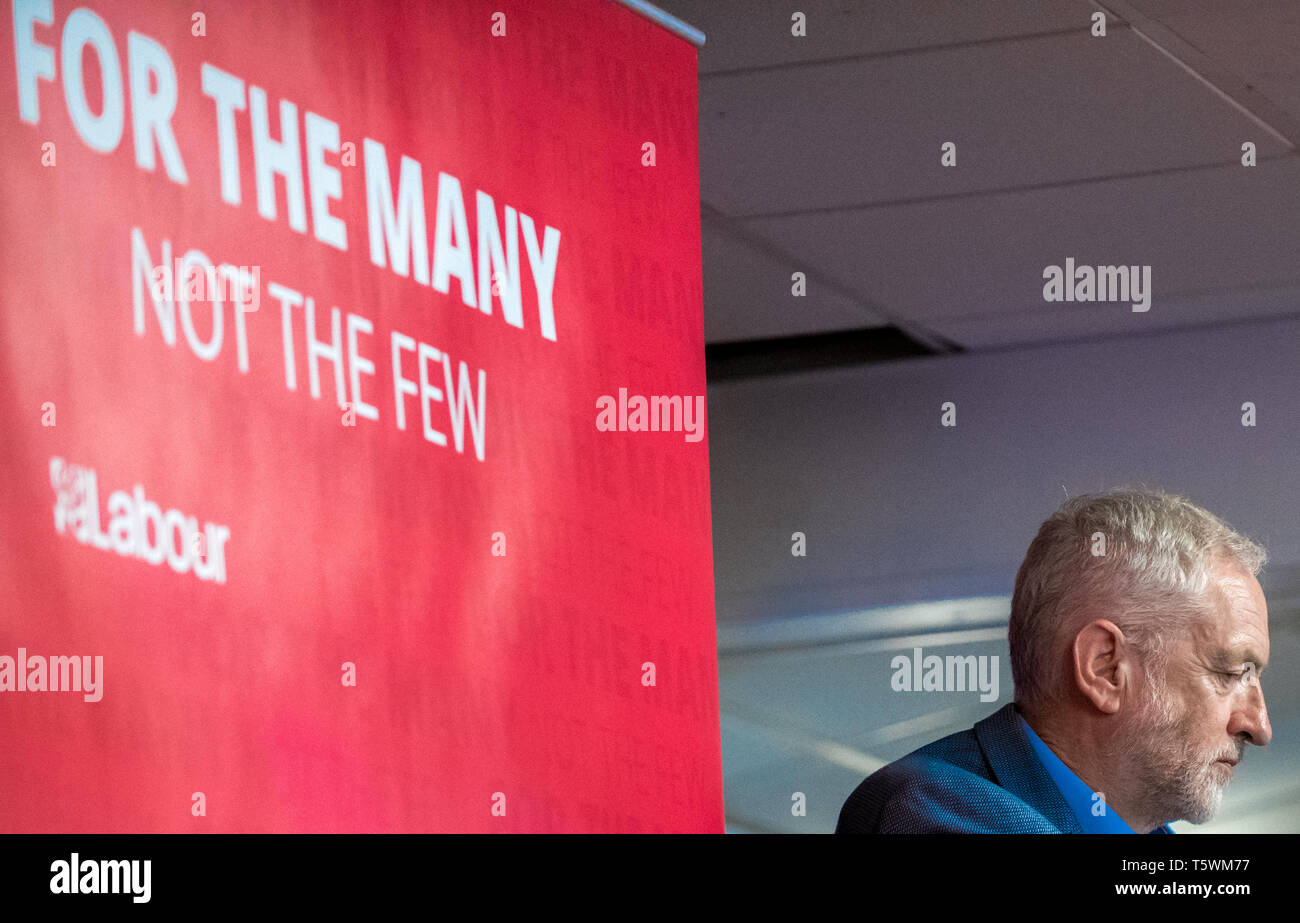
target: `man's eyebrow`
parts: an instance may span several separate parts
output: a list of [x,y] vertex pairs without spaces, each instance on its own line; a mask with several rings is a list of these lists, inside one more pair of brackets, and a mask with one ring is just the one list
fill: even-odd
[[1240,662],[1253,664],[1256,668],[1255,673],[1262,673],[1269,665],[1250,648],[1236,648],[1232,649],[1220,648],[1214,652],[1214,659],[1223,665],[1234,665]]

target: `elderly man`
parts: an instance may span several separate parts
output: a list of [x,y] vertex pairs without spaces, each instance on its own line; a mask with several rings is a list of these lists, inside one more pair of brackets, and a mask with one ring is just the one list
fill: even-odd
[[1207,511],[1178,496],[1150,490],[1122,490],[1071,499],[1041,526],[1017,574],[1008,635],[1016,700],[969,729],[934,742],[877,771],[858,786],[841,809],[837,833],[1171,833],[1166,823],[1180,819],[1202,824],[1214,815],[1247,743],[1266,746],[1271,735],[1260,679],[1269,655],[1266,602],[1256,576],[1265,560],[1265,551]]

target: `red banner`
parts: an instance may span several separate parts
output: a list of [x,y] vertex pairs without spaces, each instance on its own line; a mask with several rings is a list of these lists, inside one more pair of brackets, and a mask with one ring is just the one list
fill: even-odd
[[7,832],[718,831],[723,827],[705,414],[697,150],[696,49],[615,2],[206,2],[200,12],[161,2],[13,0],[0,44],[0,420],[1,424],[0,829]]

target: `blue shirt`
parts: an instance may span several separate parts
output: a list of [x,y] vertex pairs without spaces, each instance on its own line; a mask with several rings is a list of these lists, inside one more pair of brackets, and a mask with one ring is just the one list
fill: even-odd
[[[1085,834],[1134,834],[1130,826],[1099,797],[1094,798],[1094,793],[1041,739],[1021,716],[1018,717],[1036,755],[1076,816]],[[1169,834],[1174,832],[1166,825],[1162,825],[1150,832]],[[1101,805],[1095,809],[1099,813],[1094,813],[1094,805]]]

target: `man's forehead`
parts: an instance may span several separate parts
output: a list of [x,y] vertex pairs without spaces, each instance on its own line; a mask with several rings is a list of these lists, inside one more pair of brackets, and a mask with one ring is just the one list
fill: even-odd
[[1203,655],[1213,657],[1231,665],[1251,661],[1262,669],[1267,664],[1269,649],[1266,600],[1256,578],[1239,567],[1218,566],[1211,573],[1217,604],[1213,615],[1199,624],[1194,635]]

